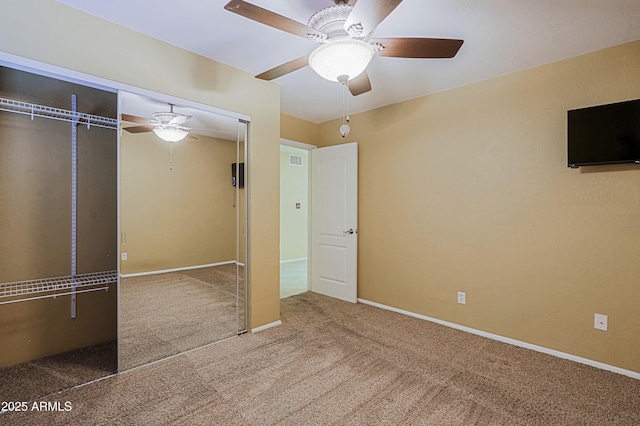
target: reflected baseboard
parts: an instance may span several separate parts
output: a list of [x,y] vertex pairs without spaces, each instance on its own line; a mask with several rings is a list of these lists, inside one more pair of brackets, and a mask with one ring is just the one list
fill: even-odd
[[219,262],[215,263],[183,267],[169,269],[150,271],[140,272],[138,273],[120,274],[121,278],[135,277],[142,276],[160,274],[174,272],[178,272],[182,271],[198,269],[212,267],[229,264],[237,264],[240,266],[244,266],[244,265],[234,260]]

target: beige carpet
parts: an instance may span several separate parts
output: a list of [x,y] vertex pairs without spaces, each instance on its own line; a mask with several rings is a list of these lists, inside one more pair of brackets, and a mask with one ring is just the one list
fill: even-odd
[[205,425],[532,425],[640,425],[640,381],[498,342],[361,304],[354,305],[309,293],[282,300],[282,326],[232,339],[49,398],[53,401],[70,401],[73,411],[61,413],[12,413],[0,415],[0,423],[27,425],[57,424],[62,425],[148,425],[152,424]]
[[[34,360],[7,367],[0,368],[0,401],[28,401],[104,377],[117,373],[117,345],[116,340],[109,342]],[[0,416],[0,425],[3,420]]]
[[236,287],[236,264],[228,264],[219,266],[176,272],[135,277],[122,278],[120,285],[119,370],[123,371],[138,366],[236,335],[240,330],[244,329],[244,289],[237,296]]
[[[230,264],[181,272],[121,279],[120,332],[120,355],[118,361],[118,345],[116,341],[63,353],[0,369],[0,401],[32,401],[57,392],[113,374],[119,369],[122,371],[233,336],[245,328],[245,297],[243,268]],[[236,295],[236,275],[238,271],[240,281],[238,295]]]

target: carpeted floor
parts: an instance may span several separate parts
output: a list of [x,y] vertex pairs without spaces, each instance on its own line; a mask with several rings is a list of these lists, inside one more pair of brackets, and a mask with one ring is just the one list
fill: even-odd
[[245,296],[244,285],[240,285],[240,292],[236,293],[236,268],[242,280],[242,269],[233,264],[217,266],[169,273],[123,278],[120,283],[119,370],[123,371],[223,339],[236,335],[239,331],[244,329],[244,306]]
[[[24,401],[50,394],[117,373],[117,344],[115,340],[110,342],[50,356],[0,369],[0,401]],[[0,425],[3,420],[0,416]]]
[[[122,371],[236,335],[241,330],[245,329],[245,313],[244,268],[231,264],[172,273],[121,279],[121,297],[119,334],[120,342],[119,355],[116,341],[55,355],[0,369],[0,401],[33,401],[72,387],[114,374],[118,368]],[[236,272],[240,281],[236,296]]]
[[27,425],[57,424],[62,425],[146,425],[150,424],[203,425],[543,425],[640,425],[640,381],[484,338],[362,304],[354,305],[311,293],[305,293],[282,300],[282,325],[259,333],[244,335],[51,397],[52,402],[70,403],[72,410],[65,412],[37,412],[7,413],[0,415],[0,423]]

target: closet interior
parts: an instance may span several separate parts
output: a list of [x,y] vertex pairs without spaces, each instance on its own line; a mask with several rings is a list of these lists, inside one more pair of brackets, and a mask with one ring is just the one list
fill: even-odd
[[0,67],[0,339],[0,373],[3,377],[0,392],[7,401],[43,395],[117,372],[117,284],[118,280],[117,243],[117,93],[110,91],[6,67]]

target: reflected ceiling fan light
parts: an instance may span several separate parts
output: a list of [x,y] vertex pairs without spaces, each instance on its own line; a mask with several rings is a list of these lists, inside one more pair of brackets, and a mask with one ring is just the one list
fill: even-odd
[[153,128],[153,132],[159,137],[165,141],[170,142],[176,142],[180,141],[185,138],[188,134],[188,132],[184,130],[178,128],[170,127],[163,127],[159,126]]
[[338,77],[343,76],[347,76],[349,80],[353,79],[359,75],[364,71],[371,60],[375,52],[373,46],[366,42],[360,40],[348,38],[329,42],[320,46],[313,51],[309,57],[309,65],[317,74],[326,79],[332,81],[340,81]]

